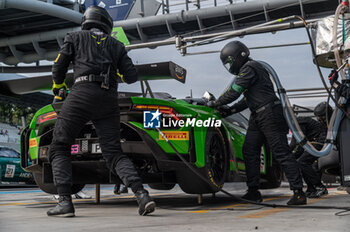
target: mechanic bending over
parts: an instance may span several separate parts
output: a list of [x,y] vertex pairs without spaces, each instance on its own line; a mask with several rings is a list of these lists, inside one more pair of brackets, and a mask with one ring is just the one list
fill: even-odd
[[[59,201],[56,207],[46,213],[50,216],[74,216],[75,212],[71,197],[72,173],[70,150],[75,138],[87,122],[91,120],[96,128],[103,155],[110,170],[121,178],[123,182],[132,189],[139,205],[139,215],[145,215],[154,211],[155,203],[149,196],[148,192],[144,189],[140,178],[133,164],[126,155],[121,153],[120,136],[120,120],[117,87],[119,82],[125,82],[129,84],[137,81],[137,71],[127,53],[123,44],[110,36],[113,25],[113,20],[105,9],[93,5],[85,11],[82,21],[82,31],[68,33],[65,38],[64,43],[55,61],[52,69],[53,77],[53,92],[56,96],[61,88],[66,88],[65,77],[69,64],[73,62],[74,77],[75,81],[70,93],[65,101],[59,114],[53,134],[53,139],[50,149],[49,159],[52,166],[54,180],[59,196]],[[121,75],[117,76],[118,71]]]
[[[317,168],[313,167],[313,166],[318,159],[319,158],[312,155],[307,152],[298,144],[297,145],[295,139],[293,136],[290,146],[292,151],[296,157],[300,167],[302,174],[304,180],[307,185],[306,196],[310,198],[318,198],[324,195],[328,194],[327,188],[321,183],[322,174]],[[297,119],[300,126],[304,134],[307,138],[307,140],[313,143],[314,147],[319,150],[323,147],[327,134],[327,116],[329,121],[333,113],[333,109],[325,102],[321,102],[315,107],[314,111],[314,115],[317,117],[318,121],[315,120],[310,117],[298,117]]]
[[301,205],[306,204],[307,200],[305,194],[302,189],[303,184],[298,164],[288,145],[286,135],[289,129],[283,115],[281,103],[275,94],[272,82],[266,69],[257,62],[249,58],[250,53],[248,48],[242,43],[238,41],[232,41],[225,45],[221,51],[220,58],[223,64],[229,72],[237,76],[231,87],[216,100],[208,102],[208,106],[215,108],[232,102],[239,98],[242,93],[246,97],[222,113],[227,116],[231,114],[239,112],[249,107],[251,114],[249,121],[249,125],[243,147],[243,153],[246,169],[248,191],[242,198],[252,201],[261,202],[263,197],[259,191],[260,167],[260,154],[262,145],[266,140],[274,156],[281,164],[282,168],[285,173],[290,185],[291,190],[295,193],[287,203],[289,205]]

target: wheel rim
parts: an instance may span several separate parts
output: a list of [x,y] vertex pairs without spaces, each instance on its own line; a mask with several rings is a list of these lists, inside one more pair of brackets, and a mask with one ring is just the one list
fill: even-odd
[[220,135],[216,134],[211,138],[209,150],[208,161],[209,169],[216,184],[222,184],[224,178],[226,165],[225,162],[225,149],[224,144]]

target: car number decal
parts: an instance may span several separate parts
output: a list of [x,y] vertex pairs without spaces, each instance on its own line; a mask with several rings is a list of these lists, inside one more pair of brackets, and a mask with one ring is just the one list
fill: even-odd
[[102,151],[99,143],[96,143],[92,144],[92,153],[102,153]]
[[7,164],[6,167],[5,178],[13,178],[15,173],[16,166],[14,165]]
[[74,154],[79,153],[79,144],[75,144],[71,146],[71,154]]

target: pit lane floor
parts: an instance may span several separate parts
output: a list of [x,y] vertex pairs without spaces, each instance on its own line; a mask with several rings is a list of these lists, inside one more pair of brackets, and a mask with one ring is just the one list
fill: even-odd
[[[0,188],[0,232],[7,232],[19,231],[23,232],[32,231],[38,232],[75,231],[94,231],[98,232],[113,231],[150,231],[154,232],[189,231],[300,231],[350,231],[350,212],[344,212],[341,217],[334,214],[342,210],[330,209],[303,209],[269,208],[248,204],[244,204],[234,201],[219,192],[214,199],[211,194],[203,195],[203,204],[198,206],[197,195],[190,195],[183,193],[179,187],[166,191],[149,190],[157,204],[156,212],[143,218],[137,214],[137,203],[131,194],[113,195],[113,185],[101,185],[101,204],[96,204],[94,199],[75,199],[76,217],[68,218],[46,217],[46,211],[55,205],[53,197],[36,188]],[[350,207],[350,195],[343,191],[339,191],[335,188],[329,188],[329,195],[320,199],[309,199],[309,205],[318,206],[329,205]],[[291,193],[287,186],[272,190],[262,190],[265,203],[285,204]],[[244,183],[225,184],[225,189],[234,194],[241,196],[246,192]],[[95,191],[93,184],[85,187],[84,192],[94,197]]]

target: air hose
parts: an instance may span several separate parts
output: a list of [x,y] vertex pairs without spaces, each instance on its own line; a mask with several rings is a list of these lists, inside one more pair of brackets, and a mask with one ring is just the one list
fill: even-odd
[[194,167],[186,160],[184,159],[173,145],[159,128],[155,128],[155,129],[172,149],[182,162],[195,174],[206,183],[228,196],[233,199],[233,200],[252,204],[266,207],[279,208],[294,208],[315,209],[332,209],[343,210],[343,211],[338,213],[337,216],[341,216],[339,213],[347,212],[350,211],[350,207],[325,206],[314,206],[306,205],[308,206],[294,205],[270,204],[266,203],[258,203],[254,201],[247,200],[234,195],[225,190],[221,188],[219,188],[212,183],[206,178]]
[[[321,157],[327,155],[331,150],[334,144],[330,143],[326,143],[320,151],[314,148],[314,146],[307,140],[300,127],[295,116],[293,109],[285,91],[279,79],[277,74],[273,68],[267,63],[262,61],[257,61],[263,65],[268,72],[269,72],[275,83],[279,94],[285,117],[289,127],[293,134],[293,136],[299,144],[303,145],[303,147],[306,151],[312,155],[317,157]],[[327,135],[327,141],[331,141],[335,140],[343,113],[336,108],[331,118],[329,127]]]

